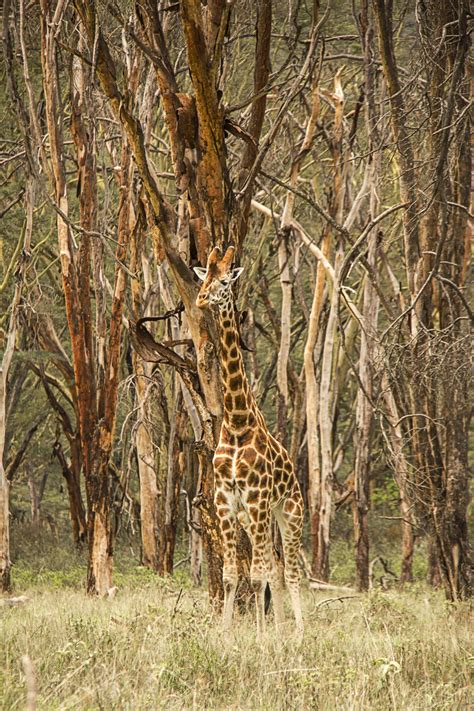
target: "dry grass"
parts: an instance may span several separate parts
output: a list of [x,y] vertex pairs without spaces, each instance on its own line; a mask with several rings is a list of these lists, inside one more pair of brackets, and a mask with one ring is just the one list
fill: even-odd
[[205,594],[170,581],[160,581],[137,575],[137,586],[126,581],[113,601],[88,600],[80,591],[63,589],[52,591],[37,587],[25,592],[31,599],[21,607],[0,607],[1,627],[0,687],[3,693],[3,709],[24,709],[26,689],[21,657],[27,653],[34,664],[38,690],[39,709],[227,709],[420,709],[468,709],[473,699],[469,676],[474,658],[468,608],[452,609],[446,606],[441,596],[420,588],[405,592],[376,593],[355,599],[314,606],[329,595],[304,593],[306,632],[303,642],[299,645],[288,632],[277,637],[272,626],[262,644],[257,644],[252,616],[238,619],[234,634],[224,635],[210,614]]

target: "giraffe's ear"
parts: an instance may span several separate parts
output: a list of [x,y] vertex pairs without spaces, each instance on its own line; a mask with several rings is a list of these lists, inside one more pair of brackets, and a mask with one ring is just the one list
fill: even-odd
[[201,281],[204,281],[207,275],[207,269],[198,267],[194,267],[193,269],[196,274]]
[[231,281],[233,282],[237,280],[243,271],[245,269],[242,267],[238,267],[231,270],[231,275],[230,273]]

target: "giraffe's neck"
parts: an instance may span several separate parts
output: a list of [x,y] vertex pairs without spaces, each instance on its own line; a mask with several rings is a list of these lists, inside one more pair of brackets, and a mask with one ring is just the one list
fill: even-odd
[[248,427],[255,425],[258,409],[250,385],[246,377],[237,326],[236,315],[232,297],[229,293],[229,298],[219,305],[221,362],[224,391],[224,423],[228,429],[239,432]]

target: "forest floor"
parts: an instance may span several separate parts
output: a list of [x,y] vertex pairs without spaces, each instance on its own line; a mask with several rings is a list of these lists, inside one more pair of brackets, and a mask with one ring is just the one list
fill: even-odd
[[141,567],[118,569],[115,578],[119,591],[113,600],[88,599],[81,589],[84,573],[81,561],[69,566],[60,559],[66,553],[60,550],[50,570],[37,558],[17,564],[14,595],[25,595],[28,601],[16,606],[0,604],[0,696],[4,710],[24,709],[27,691],[21,656],[29,655],[35,671],[38,709],[141,709],[300,709],[343,710],[394,709],[400,710],[467,709],[473,704],[474,642],[469,606],[447,606],[441,592],[432,591],[420,583],[403,590],[377,591],[336,601],[339,592],[313,592],[304,584],[303,599],[306,630],[301,644],[293,637],[289,613],[287,630],[277,635],[270,621],[263,643],[256,640],[253,616],[237,617],[234,632],[224,635],[210,609],[205,592],[192,587],[184,572],[172,578],[160,579]]

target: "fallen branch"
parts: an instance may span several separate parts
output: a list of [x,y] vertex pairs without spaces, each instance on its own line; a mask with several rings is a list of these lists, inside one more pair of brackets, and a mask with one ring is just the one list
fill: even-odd
[[348,596],[343,596],[337,597],[327,598],[315,604],[314,608],[310,614],[314,614],[314,613],[318,608],[324,606],[322,605],[328,604],[332,602],[341,601],[351,599],[359,599],[360,595],[346,595]]
[[25,603],[29,601],[28,597],[24,595],[21,596],[3,599],[0,604],[4,606],[14,606],[19,605]]
[[345,592],[351,593],[355,592],[355,589],[350,587],[329,583],[315,579],[309,579],[309,586],[311,589],[332,590],[339,590]]

